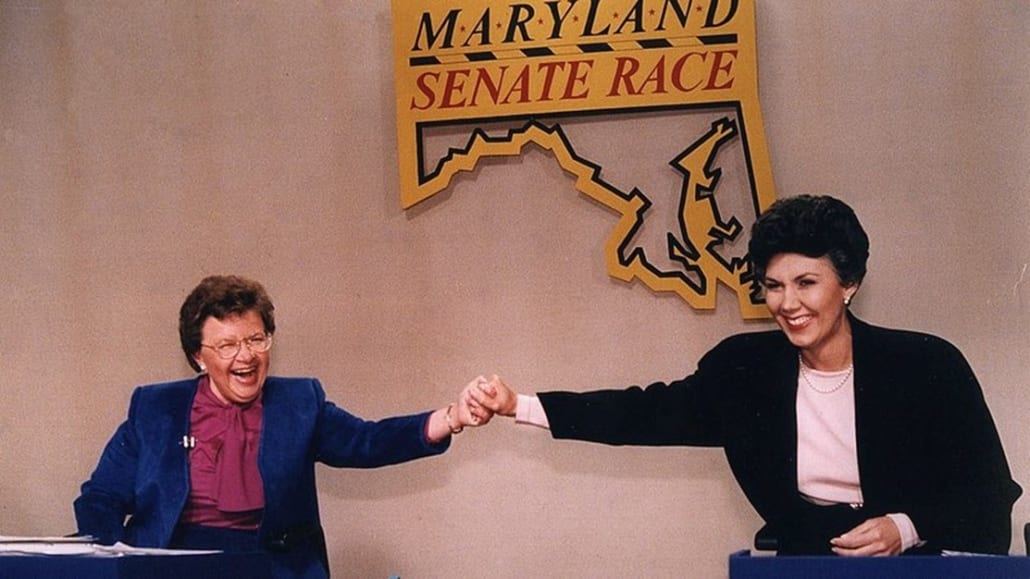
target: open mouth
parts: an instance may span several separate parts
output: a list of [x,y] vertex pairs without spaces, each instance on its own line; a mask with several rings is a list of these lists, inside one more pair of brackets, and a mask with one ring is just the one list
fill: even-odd
[[244,380],[248,380],[253,378],[256,375],[257,369],[256,367],[249,367],[247,368],[239,369],[231,371],[231,374],[236,377]]
[[784,318],[787,325],[792,328],[799,328],[803,327],[810,322],[814,317],[810,315],[806,315],[793,318]]

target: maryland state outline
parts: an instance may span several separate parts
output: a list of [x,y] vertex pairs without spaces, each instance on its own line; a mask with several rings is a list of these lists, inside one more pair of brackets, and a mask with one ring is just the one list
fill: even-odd
[[[695,309],[715,309],[718,284],[735,291],[743,318],[767,316],[746,259],[746,231],[757,215],[775,199],[757,94],[753,6],[749,0],[676,1],[556,0],[541,2],[412,2],[393,0],[396,96],[402,205],[408,208],[448,188],[458,172],[474,171],[483,157],[520,156],[529,144],[549,152],[563,170],[573,176],[577,191],[619,214],[617,225],[604,245],[608,274],[623,281],[639,280],[654,291],[675,293]],[[577,153],[575,144],[585,122],[602,130],[610,123],[622,146],[638,147],[651,161],[632,168],[639,182],[620,188],[606,181],[602,165]],[[647,137],[654,122],[682,137],[680,141],[664,143]]]

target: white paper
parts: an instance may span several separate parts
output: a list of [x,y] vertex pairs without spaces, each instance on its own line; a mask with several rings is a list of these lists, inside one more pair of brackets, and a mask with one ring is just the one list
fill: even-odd
[[89,543],[94,541],[93,537],[89,536],[10,536],[0,535],[0,543]]
[[94,543],[92,537],[27,536],[0,536],[0,555],[46,555],[114,557],[126,556],[173,555],[200,555],[220,553],[220,550],[190,550],[135,547],[119,542],[111,546]]

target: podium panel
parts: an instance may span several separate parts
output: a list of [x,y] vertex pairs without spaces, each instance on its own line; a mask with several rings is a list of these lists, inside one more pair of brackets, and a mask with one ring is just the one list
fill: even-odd
[[1030,578],[1030,558],[1021,556],[914,556],[892,557],[856,557],[752,556],[748,550],[732,553],[729,558],[729,579],[800,579],[807,578],[866,579],[873,577],[880,579],[905,579],[928,577],[939,579],[997,579]]
[[142,555],[120,556],[60,555],[0,555],[0,578],[71,579],[221,579],[227,577],[243,577],[259,579],[271,579],[271,565],[268,556],[263,553],[221,553],[197,555]]

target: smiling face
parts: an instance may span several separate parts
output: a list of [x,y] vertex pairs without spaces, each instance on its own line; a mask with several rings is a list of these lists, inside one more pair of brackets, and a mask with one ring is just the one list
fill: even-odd
[[795,253],[780,253],[770,259],[763,282],[767,307],[790,342],[801,350],[806,363],[816,369],[839,370],[851,363],[851,334],[844,301],[857,291],[858,285],[844,286],[827,256],[815,258]]
[[[194,357],[197,362],[208,374],[213,392],[219,400],[225,403],[245,404],[258,398],[265,382],[269,365],[270,351],[254,352],[245,344],[241,344],[237,355],[230,359],[223,359],[212,347],[201,347]],[[265,334],[266,329],[261,317],[255,310],[249,310],[241,314],[231,314],[220,320],[212,316],[206,319],[202,327],[202,344],[215,347],[228,343],[237,343],[247,339]]]

